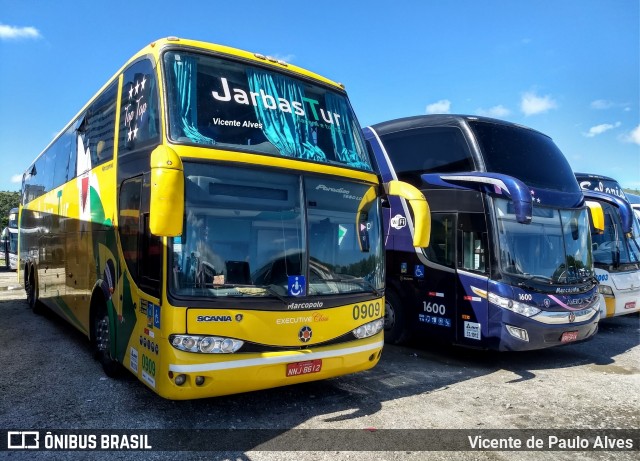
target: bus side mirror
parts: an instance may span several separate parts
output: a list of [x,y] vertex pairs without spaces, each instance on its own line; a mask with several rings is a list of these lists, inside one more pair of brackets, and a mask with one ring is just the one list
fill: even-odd
[[428,247],[429,245],[431,230],[431,220],[429,206],[423,194],[415,187],[405,182],[396,180],[392,180],[385,184],[385,190],[388,195],[398,196],[405,199],[412,209],[414,218],[414,226],[413,247]]
[[592,227],[594,232],[600,234],[604,233],[604,213],[602,207],[599,202],[586,200],[585,202],[588,208],[589,218]]
[[517,222],[524,224],[530,224],[532,217],[532,200],[530,190],[523,182],[516,178],[501,173],[481,172],[468,172],[466,173],[436,174],[433,173],[421,175],[422,180],[428,184],[449,187],[453,186],[458,188],[470,190],[487,191],[493,194],[497,194],[511,198],[513,204]]
[[572,238],[575,242],[576,241],[578,240],[580,235],[579,232],[579,227],[578,223],[577,218],[572,218],[570,221],[570,227]]
[[150,203],[150,216],[149,227],[152,235],[170,237],[182,234],[184,207],[184,177],[183,166],[180,158],[170,147],[160,145],[151,152],[151,180]]
[[356,230],[358,233],[358,243],[361,252],[369,252],[370,248],[369,233],[368,213],[377,196],[375,187],[371,186],[363,196],[359,204],[356,216]]

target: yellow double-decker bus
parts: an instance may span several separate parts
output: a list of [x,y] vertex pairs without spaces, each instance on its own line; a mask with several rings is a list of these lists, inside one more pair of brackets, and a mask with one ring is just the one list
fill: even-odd
[[397,180],[382,184],[373,168],[347,95],[340,84],[271,57],[207,43],[168,37],[150,44],[128,61],[29,166],[24,175],[20,216],[20,272],[30,305],[36,312],[48,307],[85,333],[108,376],[127,369],[158,394],[169,399],[191,399],[236,393],[333,377],[372,368],[379,360],[383,346],[384,284],[383,199],[389,194],[406,198],[423,227],[415,229],[414,245],[427,246],[429,237],[428,205],[419,191]]

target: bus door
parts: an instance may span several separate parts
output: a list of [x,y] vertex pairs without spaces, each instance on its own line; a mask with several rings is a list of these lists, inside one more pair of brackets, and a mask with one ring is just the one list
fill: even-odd
[[488,244],[486,219],[484,213],[469,213],[459,212],[457,218],[456,273],[457,273],[456,289],[455,342],[472,347],[481,347],[484,338],[488,333],[488,316],[487,301],[488,279]]
[[433,212],[430,245],[423,250],[428,260],[428,270],[425,276],[425,268],[422,264],[418,264],[413,268],[413,279],[417,281],[419,306],[418,307],[418,327],[431,337],[436,337],[451,341],[456,337],[455,326],[458,285],[455,266],[456,256],[456,243],[457,213],[447,212]]

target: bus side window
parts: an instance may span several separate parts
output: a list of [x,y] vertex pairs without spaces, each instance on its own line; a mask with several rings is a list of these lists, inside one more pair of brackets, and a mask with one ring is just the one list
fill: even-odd
[[162,238],[151,234],[149,228],[149,212],[143,215],[144,230],[141,236],[141,244],[139,249],[140,253],[139,258],[140,264],[138,268],[140,277],[140,285],[143,290],[152,295],[158,297],[160,296],[160,282],[162,274],[162,251],[163,247],[162,242]]
[[116,108],[117,82],[114,82],[90,105],[85,115],[83,123],[85,148],[89,148],[89,153],[91,157],[91,168],[113,159],[113,154]]
[[125,70],[122,87],[120,123],[119,140],[119,156],[135,150],[142,148],[149,148],[157,144],[160,140],[157,87],[155,73],[155,69],[151,60],[145,58],[136,62]]
[[129,179],[123,182],[120,189],[119,200],[119,216],[118,229],[124,258],[129,271],[135,279],[138,273],[138,261],[140,209],[141,203],[142,176]]
[[455,243],[455,214],[449,213],[432,213],[432,226],[430,243],[429,247],[424,249],[427,257],[432,262],[450,267],[454,267]]

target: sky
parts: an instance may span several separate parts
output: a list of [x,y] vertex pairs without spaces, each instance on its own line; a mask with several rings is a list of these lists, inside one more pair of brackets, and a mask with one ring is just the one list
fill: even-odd
[[640,189],[640,2],[636,0],[389,0],[312,2],[296,0],[243,1],[145,0],[0,0],[0,190],[19,190],[22,173],[51,140],[112,75],[137,51],[158,38],[174,36],[211,42],[274,56],[345,84],[361,126],[401,117],[433,113],[486,115],[531,127],[552,137],[575,171],[613,176],[627,189]]

